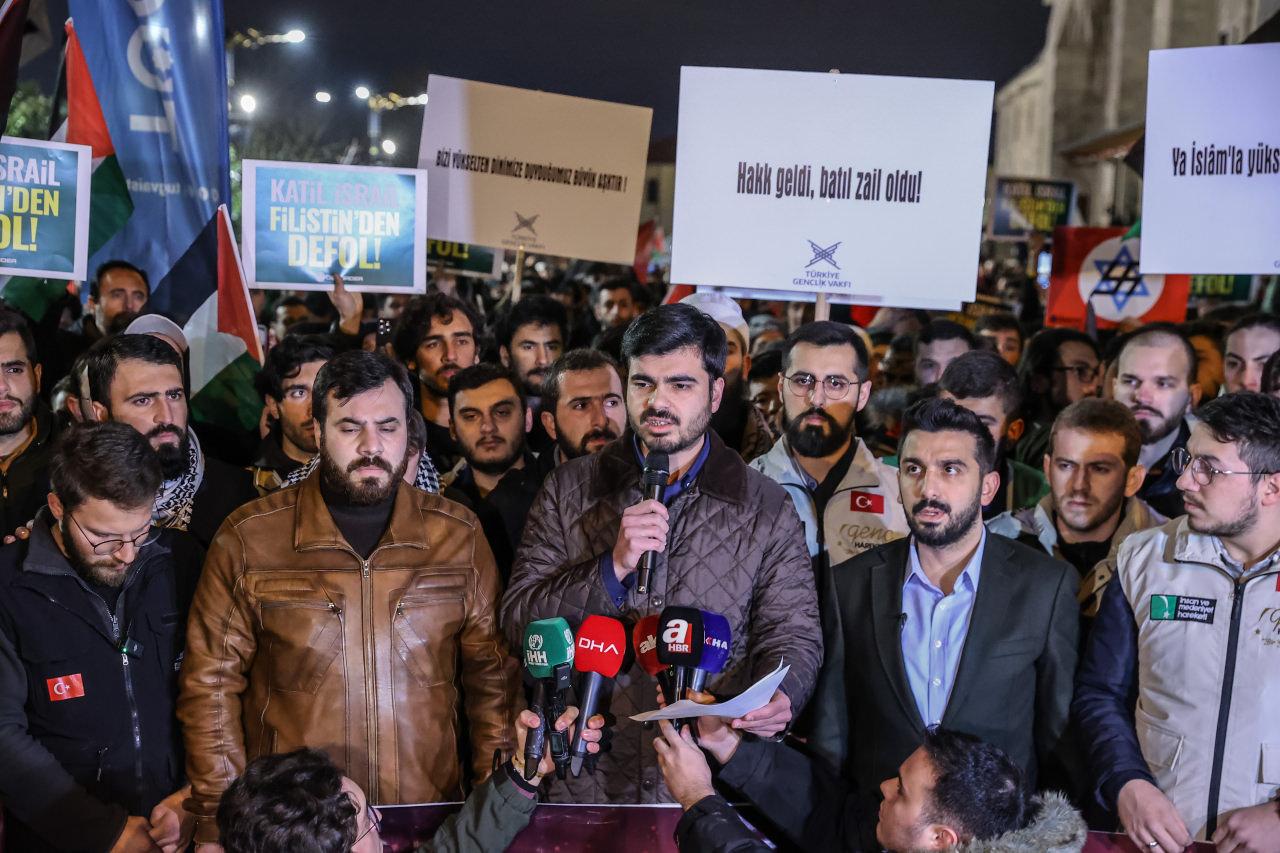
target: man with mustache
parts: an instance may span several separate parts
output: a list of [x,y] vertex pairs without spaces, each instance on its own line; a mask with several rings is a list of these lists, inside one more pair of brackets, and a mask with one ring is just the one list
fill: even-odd
[[1034,507],[1002,514],[988,522],[988,530],[1024,542],[1074,566],[1082,579],[1079,598],[1085,616],[1095,616],[1101,591],[1113,574],[1108,555],[1132,533],[1157,526],[1167,521],[1137,496],[1146,472],[1138,460],[1142,437],[1136,420],[1128,409],[1115,401],[1088,397],[1066,408],[1055,421],[1042,467],[1051,489]]
[[448,471],[458,462],[461,452],[449,429],[448,386],[450,378],[461,369],[479,362],[480,345],[478,339],[484,325],[472,308],[456,297],[439,291],[411,298],[398,320],[391,340],[397,357],[415,379],[415,399],[427,425],[427,452],[437,470]]
[[775,440],[775,435],[764,413],[747,396],[747,378],[752,366],[752,356],[748,353],[749,327],[737,302],[724,294],[716,292],[699,292],[686,297],[679,302],[694,306],[716,321],[725,333],[728,345],[725,367],[725,390],[721,406],[712,416],[712,427],[728,447],[736,449],[748,464],[768,452]]
[[1070,567],[1016,541],[986,534],[980,508],[993,499],[998,485],[994,441],[976,414],[949,400],[931,397],[906,410],[900,447],[899,487],[912,535],[856,556],[831,571],[830,618],[824,619],[826,657],[809,744],[817,753],[842,769],[856,792],[870,795],[921,743],[928,728],[937,725],[973,734],[1002,749],[1022,770],[1031,788],[1071,762],[1063,746],[1077,655],[1078,611],[1076,600],[1078,577]]
[[158,456],[164,480],[156,499],[154,513],[157,526],[188,531],[206,548],[224,520],[236,508],[257,495],[249,472],[205,455],[188,423],[189,409],[180,356],[170,345],[151,335],[120,334],[97,343],[87,355],[88,420],[123,422],[145,435]]
[[332,348],[313,338],[302,336],[288,336],[268,351],[263,367],[255,378],[255,388],[262,396],[270,425],[270,432],[261,442],[258,458],[250,468],[257,489],[261,495],[281,487],[291,474],[309,462],[318,452],[317,436],[311,410],[311,391],[318,370],[334,355]]
[[1160,514],[1171,518],[1184,514],[1182,496],[1177,486],[1178,475],[1169,464],[1174,451],[1185,447],[1192,430],[1186,418],[1199,403],[1201,391],[1197,381],[1197,361],[1194,347],[1176,327],[1170,324],[1151,324],[1131,334],[1124,342],[1117,358],[1116,376],[1113,386],[1113,398],[1130,409],[1138,421],[1143,441],[1138,460],[1148,472],[1138,495]]
[[542,425],[555,444],[538,456],[538,468],[543,477],[560,464],[599,451],[622,434],[626,426],[626,415],[620,371],[615,361],[603,352],[591,349],[578,349],[567,352],[548,367],[542,389],[542,410],[539,415]]
[[42,370],[38,360],[35,342],[31,328],[23,315],[10,309],[0,309],[0,488],[0,532],[9,532],[31,520],[43,505],[49,490],[48,468],[54,425],[52,415],[39,399]]
[[481,363],[460,371],[450,379],[449,402],[453,434],[462,450],[463,462],[442,477],[445,496],[471,507],[479,517],[504,585],[508,578],[528,513],[542,482],[535,458],[526,450],[526,431],[532,415],[517,379],[504,368],[493,364]]
[[817,574],[819,597],[826,593],[825,577],[829,568],[863,552],[906,535],[909,527],[899,497],[896,469],[873,456],[855,430],[855,415],[866,405],[872,391],[868,376],[868,355],[862,339],[848,326],[828,320],[801,325],[786,341],[778,390],[783,402],[784,434],[766,455],[752,462],[752,467],[779,483],[787,490],[805,526],[806,542]]
[[[627,408],[632,433],[598,451],[562,464],[549,474],[531,509],[502,610],[504,631],[514,641],[530,620],[562,615],[574,625],[590,613],[632,620],[659,613],[669,604],[688,604],[723,614],[733,635],[732,653],[723,674],[711,678],[710,689],[730,693],[741,691],[785,660],[791,669],[769,703],[733,722],[736,728],[761,736],[778,736],[805,704],[822,657],[817,599],[801,524],[784,489],[752,469],[710,429],[711,417],[722,401],[726,337],[718,323],[691,305],[659,305],[637,318],[627,330],[622,344],[628,367]],[[597,773],[553,783],[549,796],[552,801],[640,803],[669,802],[650,736],[629,715],[655,707],[654,685],[637,663],[620,675],[609,700],[618,724],[611,751],[601,755]],[[669,478],[660,500],[644,500],[640,478],[645,459],[656,450],[667,454]],[[647,589],[640,591],[637,575],[643,553],[655,552],[654,566]]]
[[[352,351],[337,355],[317,373],[312,406],[321,448],[319,468],[300,484],[257,499],[231,515],[211,546],[193,602],[178,710],[183,727],[198,842],[217,842],[215,815],[221,794],[252,757],[310,746],[327,752],[374,803],[394,804],[458,799],[465,779],[481,783],[492,769],[495,750],[509,751],[514,744],[506,645],[498,630],[495,609],[499,586],[493,559],[474,515],[458,504],[404,483],[409,419],[414,403],[410,377],[400,364],[379,353]],[[470,736],[470,774],[464,768],[456,732]]]
[[1114,579],[1106,586],[1080,667],[1072,710],[1092,767],[1096,796],[1116,813],[1125,832],[1141,850],[1176,853],[1195,840],[1212,841],[1220,852],[1249,853],[1280,851],[1280,768],[1276,764],[1276,713],[1280,697],[1280,401],[1266,394],[1240,392],[1217,398],[1200,409],[1185,449],[1175,451],[1172,463],[1187,515],[1128,537],[1117,550]]
[[545,452],[553,444],[540,419],[542,386],[548,368],[563,352],[568,334],[568,317],[565,307],[555,299],[541,294],[524,297],[511,307],[498,325],[497,335],[502,365],[512,370],[521,384],[523,393],[534,418],[528,434],[529,448],[536,453]]

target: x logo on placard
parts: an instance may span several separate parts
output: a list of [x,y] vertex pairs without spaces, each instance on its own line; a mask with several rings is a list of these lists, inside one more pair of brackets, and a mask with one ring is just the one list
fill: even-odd
[[535,214],[529,217],[524,217],[518,212],[513,212],[517,220],[517,225],[513,229],[512,233],[522,230],[526,230],[536,237],[537,235],[534,224],[541,214]]
[[1128,247],[1122,247],[1119,253],[1110,261],[1098,260],[1093,261],[1098,270],[1101,279],[1090,296],[1111,296],[1117,311],[1122,311],[1131,299],[1138,296],[1146,296],[1150,294],[1139,269],[1139,262],[1132,257]]
[[823,247],[811,240],[807,240],[813,253],[813,257],[806,265],[806,269],[821,261],[825,261],[837,270],[841,269],[834,259],[835,250],[840,246],[842,241],[833,244],[827,247]]

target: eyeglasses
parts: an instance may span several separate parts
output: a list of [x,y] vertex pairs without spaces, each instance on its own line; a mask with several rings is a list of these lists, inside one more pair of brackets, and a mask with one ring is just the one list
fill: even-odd
[[[807,396],[813,393],[819,383],[817,377],[808,373],[800,372],[785,377],[788,390],[798,396]],[[820,380],[828,399],[835,400],[843,399],[848,394],[851,387],[860,383],[851,381],[841,376],[829,375]]]
[[82,535],[90,544],[95,554],[102,556],[115,554],[127,544],[131,544],[136,548],[140,549],[155,541],[160,534],[159,530],[150,526],[139,535],[130,539],[115,538],[95,542],[69,511],[66,515],[70,519]]
[[1088,382],[1092,381],[1097,377],[1099,369],[1099,365],[1088,365],[1079,364],[1068,366],[1055,366],[1050,369],[1055,373],[1073,373],[1079,382]]
[[1190,470],[1193,480],[1202,487],[1210,485],[1215,477],[1221,475],[1240,475],[1263,476],[1277,472],[1232,471],[1219,469],[1210,464],[1203,456],[1194,456],[1184,448],[1177,448],[1172,453],[1170,457],[1171,464],[1175,472],[1180,475],[1185,471]]
[[382,823],[381,813],[370,804],[366,802],[365,806],[367,825],[364,831],[360,833],[354,841],[353,846],[358,845],[361,840],[372,832],[376,830],[381,837]]

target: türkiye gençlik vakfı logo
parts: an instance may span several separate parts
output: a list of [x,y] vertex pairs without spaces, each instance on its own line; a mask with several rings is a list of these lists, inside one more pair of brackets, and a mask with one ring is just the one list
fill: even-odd
[[801,288],[819,290],[852,290],[852,282],[844,277],[836,254],[844,241],[827,242],[808,239],[808,259],[793,280],[793,285]]

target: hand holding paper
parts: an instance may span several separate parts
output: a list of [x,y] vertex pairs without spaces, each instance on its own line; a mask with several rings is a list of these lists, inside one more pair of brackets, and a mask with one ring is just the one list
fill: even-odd
[[767,705],[789,671],[789,667],[780,663],[778,668],[754,684],[738,696],[725,702],[709,704],[700,704],[686,699],[670,704],[665,708],[633,715],[631,719],[638,722],[657,720],[714,716],[729,719],[738,719]]

